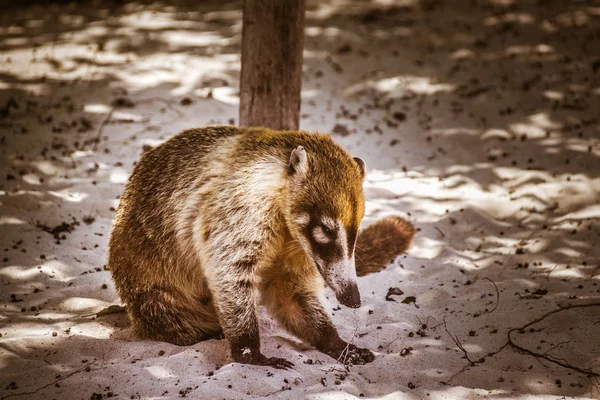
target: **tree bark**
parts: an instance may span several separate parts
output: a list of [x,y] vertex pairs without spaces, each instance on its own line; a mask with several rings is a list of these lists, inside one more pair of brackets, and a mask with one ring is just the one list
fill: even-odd
[[239,121],[239,126],[260,126],[276,130],[297,130],[299,126],[304,34],[305,0],[244,0],[243,17]]

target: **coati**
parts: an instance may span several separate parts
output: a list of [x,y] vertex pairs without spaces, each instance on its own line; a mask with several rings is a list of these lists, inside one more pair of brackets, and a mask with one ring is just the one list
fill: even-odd
[[340,338],[320,298],[323,282],[332,289],[340,303],[355,308],[362,304],[355,276],[379,270],[407,248],[414,234],[412,224],[400,218],[385,219],[358,233],[364,211],[363,180],[365,176],[365,164],[360,158],[353,158],[326,134],[221,126],[185,130],[163,144],[145,153],[135,167],[123,194],[109,241],[108,265],[121,298],[126,303],[132,326],[139,336],[186,346],[223,334],[229,340],[233,361],[282,368],[294,366],[288,360],[261,354],[256,308],[261,303],[286,330],[330,356],[347,363],[364,364],[375,359],[371,351],[348,343]]

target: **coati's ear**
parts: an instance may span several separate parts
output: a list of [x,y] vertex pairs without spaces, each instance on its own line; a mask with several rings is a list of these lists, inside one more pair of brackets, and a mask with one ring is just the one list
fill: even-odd
[[361,173],[362,178],[364,179],[366,175],[366,165],[364,161],[361,158],[357,157],[353,157],[354,160],[358,166]]
[[294,174],[298,174],[305,175],[308,170],[308,160],[306,152],[303,146],[299,146],[291,152],[289,166],[289,171],[290,175]]

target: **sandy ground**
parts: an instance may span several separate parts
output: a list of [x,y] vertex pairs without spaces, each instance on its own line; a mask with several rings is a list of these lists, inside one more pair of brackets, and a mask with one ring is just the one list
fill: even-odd
[[[326,131],[368,164],[366,225],[382,216],[396,214],[410,218],[420,230],[411,249],[382,272],[359,279],[364,305],[357,311],[341,307],[329,296],[333,318],[343,338],[378,352],[373,364],[346,368],[296,340],[265,319],[262,340],[264,353],[289,358],[297,367],[289,372],[230,363],[226,340],[213,340],[186,347],[133,339],[124,313],[95,317],[99,311],[119,301],[105,265],[107,240],[118,199],[135,161],[147,146],[154,146],[187,127],[236,122],[241,22],[240,3],[204,1],[192,6],[181,2],[64,4],[3,9],[0,18],[0,398],[227,398],[348,399],[357,397],[394,399],[557,398],[600,398],[600,202],[600,2],[549,1],[538,7],[536,1],[387,1],[375,9],[374,3],[333,0],[311,3],[307,17],[302,129]],[[399,287],[405,294],[385,300],[389,287]],[[416,302],[401,302],[412,295]]]

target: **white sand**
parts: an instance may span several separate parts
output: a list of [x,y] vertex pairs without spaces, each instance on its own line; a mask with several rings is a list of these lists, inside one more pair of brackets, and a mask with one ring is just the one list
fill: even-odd
[[[122,398],[275,398],[344,399],[359,397],[393,399],[557,398],[563,396],[600,398],[599,379],[514,350],[506,345],[508,332],[565,305],[599,303],[600,171],[600,39],[600,8],[581,2],[550,2],[537,9],[534,1],[425,2],[376,13],[365,2],[330,1],[311,5],[307,22],[302,129],[332,131],[336,123],[348,127],[348,136],[338,126],[336,139],[368,163],[366,224],[386,215],[407,215],[420,229],[412,249],[382,272],[359,279],[364,305],[355,311],[343,307],[332,316],[343,338],[378,352],[373,364],[347,368],[297,341],[266,320],[262,337],[264,354],[289,358],[297,367],[289,372],[230,363],[226,341],[209,341],[186,347],[132,339],[123,313],[94,318],[96,312],[119,301],[105,265],[107,240],[119,195],[144,145],[155,145],[183,129],[237,118],[240,27],[239,3],[199,2],[202,6],[129,5],[116,9],[75,5],[22,8],[0,12],[0,108],[9,107],[0,128],[0,398],[91,398],[94,393]],[[600,373],[600,306],[561,311],[513,335],[515,344],[582,369]],[[75,218],[79,223],[59,244],[35,223],[54,227]],[[390,286],[405,292],[394,302],[384,300]],[[113,101],[124,96],[135,106],[112,108]],[[407,296],[416,296],[416,305],[400,303]],[[100,132],[100,144],[85,143]],[[189,106],[179,103],[185,96],[193,101]],[[329,308],[339,306],[330,295]]]

